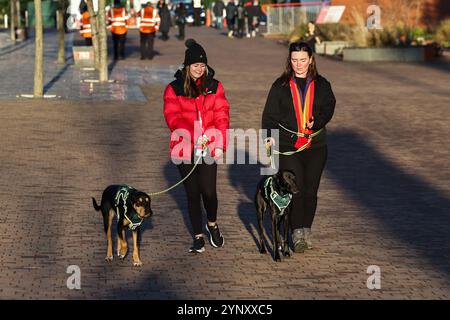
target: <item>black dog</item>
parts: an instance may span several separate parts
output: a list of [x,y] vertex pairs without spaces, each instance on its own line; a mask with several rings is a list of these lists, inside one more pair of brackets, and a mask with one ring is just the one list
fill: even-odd
[[125,226],[132,230],[134,247],[133,248],[133,266],[139,266],[143,265],[140,259],[138,244],[138,239],[140,232],[140,226],[144,219],[151,216],[153,213],[151,209],[151,199],[149,195],[126,185],[111,185],[106,188],[102,194],[101,205],[99,206],[94,198],[92,198],[95,211],[102,211],[105,232],[107,235],[107,255],[105,259],[109,261],[113,260],[113,245],[111,233],[111,228],[114,216],[117,215],[117,255],[122,259],[126,256],[128,249],[125,234]]
[[[288,241],[287,242],[289,226],[288,216],[290,208],[290,202],[292,195],[298,193],[299,189],[295,181],[295,175],[292,171],[283,170],[272,176],[267,177],[260,181],[258,185],[255,200],[259,230],[260,244],[260,253],[266,253],[263,235],[263,217],[265,212],[268,207],[270,208],[272,223],[273,259],[276,261],[281,261],[279,249],[282,245],[283,256],[290,256]],[[281,239],[281,234],[280,230],[282,221],[284,225],[284,239]]]

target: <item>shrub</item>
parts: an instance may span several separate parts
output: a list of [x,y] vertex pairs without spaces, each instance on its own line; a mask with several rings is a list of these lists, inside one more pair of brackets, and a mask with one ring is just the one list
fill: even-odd
[[345,41],[349,40],[350,36],[351,30],[350,26],[336,23],[332,24],[326,24],[316,25],[316,29],[318,30],[319,38],[324,41]]
[[298,41],[304,38],[305,35],[308,31],[307,24],[301,24],[294,28],[294,29],[288,36],[288,42],[290,43]]
[[446,19],[441,22],[436,31],[435,36],[435,40],[441,45],[446,47],[450,47],[450,19]]
[[[317,34],[321,41],[348,41],[350,37],[351,27],[347,25],[338,24],[337,22],[333,24],[320,24],[316,25]],[[303,24],[298,26],[289,34],[288,39],[289,42],[292,42],[304,39],[305,35],[308,31],[307,24]]]

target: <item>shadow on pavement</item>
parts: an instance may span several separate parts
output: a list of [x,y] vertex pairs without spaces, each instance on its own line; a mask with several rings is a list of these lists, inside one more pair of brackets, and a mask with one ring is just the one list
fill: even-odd
[[[328,134],[329,157],[326,168],[328,174],[354,201],[363,205],[369,214],[379,221],[385,230],[391,233],[393,237],[408,245],[412,249],[419,253],[430,262],[433,267],[442,272],[450,275],[450,259],[448,253],[450,249],[450,201],[448,197],[428,183],[413,175],[407,173],[383,157],[382,150],[375,149],[366,142],[364,138],[351,131],[337,131]],[[439,168],[436,168],[436,174],[439,174]]]
[[44,93],[44,94],[48,93],[51,88],[55,85],[64,74],[67,70],[69,68],[70,64],[66,63],[63,68],[60,69],[57,75],[56,75],[46,84],[45,85],[43,89]]
[[21,43],[13,44],[6,46],[0,49],[0,57],[1,57],[8,54],[13,53],[22,49],[31,44],[31,42],[32,41],[28,40]]
[[[187,230],[185,236],[192,235],[193,231],[190,221],[188,212],[187,199],[183,184],[182,184],[173,189],[169,193],[169,194],[177,205],[178,208],[181,212],[183,220]],[[178,169],[175,164],[168,160],[164,167],[164,175],[167,182],[167,186],[172,186],[179,182],[181,179]],[[203,220],[206,221],[206,214],[203,215]]]
[[[448,253],[450,249],[450,200],[441,192],[426,182],[415,176],[407,173],[384,158],[380,150],[375,149],[356,133],[348,131],[340,131],[329,134],[329,158],[325,169],[330,177],[343,189],[349,194],[353,201],[362,204],[372,216],[376,219],[396,238],[418,252],[430,262],[438,270],[450,275],[450,259]],[[229,166],[229,179],[241,196],[238,211],[239,216],[248,232],[253,238],[258,247],[257,221],[253,201],[256,185],[262,177],[260,173],[260,165],[241,165],[235,164]],[[267,212],[264,217],[266,237],[270,238],[271,232],[270,218]],[[246,153],[247,160],[249,155]]]
[[[135,116],[143,120],[145,110],[137,108],[132,112],[104,112],[103,108],[97,109],[93,108],[77,121],[90,122],[90,124],[82,123],[76,125],[82,130],[87,127],[92,128],[82,133],[91,141],[96,152],[102,154],[103,164],[101,165],[109,171],[108,175],[113,177],[103,184],[92,186],[92,190],[97,190],[100,192],[92,192],[92,196],[96,198],[98,203],[100,203],[102,191],[110,184],[128,184],[140,190],[139,186],[134,185],[128,181],[124,181],[124,177],[131,177],[136,175],[133,163],[136,159],[134,155],[139,153],[139,145],[141,142],[139,135],[139,127],[136,123]],[[144,220],[141,230],[141,239],[148,230],[153,229],[153,225],[152,218]],[[117,234],[116,221],[115,219],[112,230],[114,240]],[[99,183],[106,180],[100,173],[96,173],[99,177]],[[131,232],[127,232],[127,238],[130,245]]]
[[[185,297],[180,296],[175,289],[169,290],[171,289],[167,284],[169,281],[162,278],[160,272],[148,273],[142,273],[142,277],[138,286],[126,287],[122,287],[112,290],[111,295],[113,299],[129,300],[150,299],[172,299],[170,300],[184,299]],[[140,272],[140,270],[132,270],[135,272]]]
[[[238,215],[247,231],[251,236],[255,243],[255,250],[259,250],[259,243],[258,226],[254,201],[254,197],[256,192],[256,187],[258,183],[264,176],[261,175],[261,164],[249,164],[257,161],[245,150],[245,164],[233,164],[229,165],[228,172],[229,181],[236,190],[240,196],[238,208]],[[268,251],[272,254],[271,234],[271,222],[270,213],[266,212],[264,217],[265,240]],[[235,151],[234,159],[237,159],[237,151]]]

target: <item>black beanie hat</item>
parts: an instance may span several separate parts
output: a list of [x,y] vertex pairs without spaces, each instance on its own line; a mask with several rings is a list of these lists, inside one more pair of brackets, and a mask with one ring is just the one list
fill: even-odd
[[197,43],[194,39],[190,39],[186,40],[185,44],[187,48],[185,52],[184,66],[189,65],[196,63],[203,63],[207,64],[207,58],[206,53],[201,45]]

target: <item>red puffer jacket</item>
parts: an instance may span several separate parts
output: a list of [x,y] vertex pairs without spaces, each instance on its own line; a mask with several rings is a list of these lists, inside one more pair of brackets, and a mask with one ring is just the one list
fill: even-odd
[[195,98],[189,98],[184,93],[182,73],[179,69],[175,75],[176,79],[166,87],[164,94],[164,115],[168,126],[171,131],[171,135],[170,150],[171,158],[185,160],[190,160],[192,155],[194,145],[198,138],[204,134],[208,139],[207,145],[211,155],[215,157],[215,150],[220,147],[225,153],[228,141],[229,115],[229,105],[224,93],[224,89],[221,83],[213,78],[215,72],[208,66],[207,90],[205,95],[200,95]]

